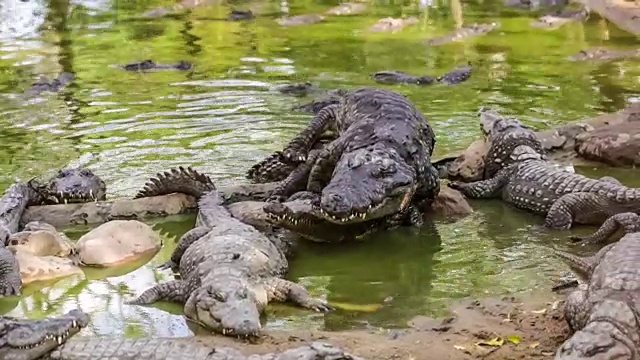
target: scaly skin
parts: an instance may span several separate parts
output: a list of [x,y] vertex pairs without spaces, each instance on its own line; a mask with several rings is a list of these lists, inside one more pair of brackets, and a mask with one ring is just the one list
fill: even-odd
[[469,79],[471,75],[472,71],[472,67],[471,62],[468,62],[467,65],[455,68],[447,73],[443,75],[436,78],[436,81],[444,84],[451,85],[457,84],[465,81]]
[[154,70],[165,69],[188,70],[192,68],[192,64],[188,62],[184,61],[180,61],[174,64],[164,64],[156,63],[151,60],[143,60],[145,61],[131,63],[124,65],[119,65],[119,67],[125,70],[130,71],[135,71]]
[[434,46],[441,45],[455,41],[460,41],[472,37],[486,34],[491,31],[499,27],[501,25],[495,22],[493,23],[479,24],[475,23],[470,25],[464,26],[452,32],[445,35],[432,38],[426,40],[423,42],[427,45]]
[[188,359],[193,360],[309,360],[365,360],[348,353],[328,343],[317,342],[284,351],[280,353],[272,353],[261,355],[257,354],[246,356],[236,349],[228,347],[219,347],[204,339],[196,338],[155,338],[121,339],[100,337],[92,338],[73,338],[43,358],[43,360],[180,360]]
[[[270,301],[292,301],[304,308],[320,311],[328,311],[332,308],[322,300],[312,298],[303,286],[284,279],[288,269],[288,262],[285,256],[286,250],[283,244],[277,245],[264,234],[235,218],[222,205],[224,201],[209,179],[191,169],[187,170],[173,171],[166,174],[188,173],[192,180],[176,185],[183,188],[202,189],[201,183],[214,188],[200,197],[196,227],[182,236],[169,261],[160,267],[178,269],[182,280],[175,280],[157,285],[143,292],[138,298],[131,300],[129,304],[148,304],[161,300],[170,300],[184,304],[185,316],[216,332],[231,336],[257,336],[261,333],[260,315]],[[154,186],[158,188],[168,188],[162,182],[172,182],[160,180]]]
[[390,70],[383,70],[385,71],[380,71],[373,74],[371,76],[377,83],[386,84],[405,84],[428,85],[433,84],[435,80],[434,77],[428,75],[420,76],[416,76],[405,73],[400,71]]
[[[613,216],[610,220],[617,223],[624,231],[625,235],[618,242],[605,246],[594,257],[582,258],[566,252],[556,251],[557,255],[567,262],[577,275],[587,281],[587,287],[575,291],[568,296],[565,308],[565,317],[574,334],[556,351],[555,360],[570,360],[589,359],[593,360],[636,359],[640,356],[640,321],[638,317],[640,310],[640,297],[638,296],[640,288],[640,217],[634,213],[621,213]],[[605,232],[606,223],[599,231]]]
[[579,51],[577,54],[571,55],[568,59],[571,61],[587,61],[591,60],[598,61],[608,61],[619,60],[623,59],[628,58],[640,57],[640,49],[630,49],[622,50],[612,49],[608,49],[600,47],[596,47]]
[[[555,229],[569,229],[574,224],[583,224],[600,225],[609,217],[618,213],[640,211],[640,189],[626,187],[613,178],[593,179],[558,168],[546,160],[541,142],[534,140],[535,136],[532,130],[517,125],[518,120],[502,118],[495,122],[495,127],[503,130],[492,135],[493,139],[490,146],[488,163],[499,164],[500,168],[492,178],[470,183],[450,182],[449,186],[460,191],[469,198],[502,198],[505,202],[533,213],[545,216],[545,226]],[[509,127],[504,123],[517,124]]]
[[0,297],[7,296],[20,295],[22,285],[18,263],[12,252],[4,248],[10,235],[19,231],[21,217],[25,210],[29,206],[63,202],[83,202],[95,200],[104,200],[106,189],[104,182],[89,170],[85,169],[65,169],[59,171],[57,175],[42,185],[33,179],[25,183],[17,183],[10,186],[0,200]]
[[68,339],[79,332],[81,328],[86,327],[89,321],[88,315],[78,310],[72,310],[64,315],[57,317],[48,318],[41,320],[28,320],[18,319],[6,316],[0,316],[0,359],[7,360],[33,360],[40,359],[55,349],[61,344],[65,343]]
[[41,76],[37,81],[33,83],[28,91],[32,95],[38,95],[43,92],[58,92],[74,79],[74,75],[70,73],[63,72],[56,78],[52,80],[45,76]]
[[[282,200],[301,190],[307,190],[318,195],[321,214],[326,220],[338,223],[360,222],[391,215],[406,210],[415,196],[423,207],[432,201],[439,192],[439,180],[437,171],[431,164],[430,159],[435,143],[435,136],[427,121],[406,97],[390,91],[374,88],[364,88],[344,93],[339,104],[327,106],[316,115],[310,125],[293,138],[281,154],[288,163],[302,163],[281,184],[275,192],[275,199]],[[310,153],[310,149],[325,130],[336,128],[340,136],[320,151]],[[306,181],[306,188],[299,188]]]
[[148,338],[126,339],[103,337],[74,337],[80,330],[88,325],[89,319],[87,314],[79,310],[73,310],[64,315],[40,320],[24,320],[0,315],[0,359],[5,360],[171,360],[296,360],[304,359],[325,360],[363,360],[327,343],[315,342],[279,353],[246,356],[234,348],[216,346],[209,340],[202,338]]

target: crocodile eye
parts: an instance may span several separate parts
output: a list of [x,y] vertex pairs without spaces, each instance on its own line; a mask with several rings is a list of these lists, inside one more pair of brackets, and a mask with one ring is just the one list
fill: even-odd
[[57,174],[57,178],[63,178],[69,175],[67,174],[69,173],[67,169],[60,169]]
[[89,177],[89,176],[93,175],[91,171],[87,169],[83,169],[80,171],[80,175],[85,177]]

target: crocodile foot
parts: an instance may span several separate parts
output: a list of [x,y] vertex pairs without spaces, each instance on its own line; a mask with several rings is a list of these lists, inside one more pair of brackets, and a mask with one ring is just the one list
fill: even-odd
[[302,307],[318,312],[327,312],[335,310],[335,308],[331,306],[325,301],[320,299],[314,298],[308,298],[300,304]]
[[178,270],[178,266],[174,261],[170,260],[169,260],[164,263],[158,266],[157,269],[159,270],[170,269],[175,272],[179,271]]

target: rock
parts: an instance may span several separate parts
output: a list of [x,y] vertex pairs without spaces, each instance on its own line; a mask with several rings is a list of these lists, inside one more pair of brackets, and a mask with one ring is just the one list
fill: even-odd
[[20,273],[23,284],[26,284],[37,281],[43,281],[55,279],[77,274],[85,276],[83,272],[78,266],[74,265],[71,259],[54,256],[36,256],[28,252],[19,250],[12,248],[20,267]]
[[53,226],[47,223],[38,221],[34,221],[25,225],[24,230],[20,232],[11,235],[8,240],[7,247],[15,249],[17,251],[35,256],[47,256],[68,257],[74,253],[74,249],[73,245],[68,238],[63,233],[59,233]]
[[607,126],[579,135],[576,139],[575,149],[580,157],[584,157],[585,159],[598,161],[613,166],[635,166],[640,165],[640,122],[630,122]]
[[464,196],[458,191],[448,187],[442,186],[438,195],[432,204],[430,212],[448,218],[458,218],[466,216],[474,212],[473,210]]
[[483,138],[474,142],[455,159],[447,168],[447,178],[454,180],[458,180],[466,182],[470,182],[483,179],[485,164],[485,156],[488,150],[488,145]]
[[84,265],[105,266],[117,266],[127,262],[133,261],[152,252],[157,252],[161,246],[161,240],[158,234],[149,226],[136,220],[114,220],[103,224],[84,235],[80,238],[76,244],[76,250],[80,260]]

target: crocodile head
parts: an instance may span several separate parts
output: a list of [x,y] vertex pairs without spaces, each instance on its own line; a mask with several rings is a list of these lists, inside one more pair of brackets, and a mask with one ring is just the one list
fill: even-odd
[[191,320],[214,332],[224,335],[238,337],[253,337],[259,335],[262,327],[260,321],[260,312],[255,294],[245,282],[232,276],[226,276],[215,284],[204,285],[197,289],[189,296],[184,309],[185,316]]
[[106,186],[104,182],[89,169],[80,168],[78,169],[63,169],[45,185],[45,198],[47,203],[63,203],[86,202],[106,199]]
[[[604,319],[601,321],[594,321],[589,323],[582,329],[576,332],[558,348],[554,360],[600,360],[623,359],[634,359],[637,353],[632,340],[619,330],[619,323],[613,323]],[[629,312],[633,316],[635,311]],[[611,312],[609,308],[607,312]]]
[[264,212],[268,215],[268,220],[271,225],[284,228],[294,232],[305,238],[319,242],[340,242],[359,238],[382,228],[385,226],[383,218],[370,221],[345,224],[338,224],[325,220],[319,212],[319,208],[312,205],[312,200],[307,200],[298,200],[288,201],[284,203],[272,202],[266,203],[263,208]]
[[87,314],[79,310],[72,310],[66,314],[58,317],[39,320],[19,319],[8,317],[0,317],[0,359],[9,360],[15,359],[26,360],[33,360],[38,359],[49,353],[57,347],[65,342],[88,324],[89,318]]
[[535,133],[535,129],[523,123],[516,118],[503,116],[487,108],[483,108],[479,111],[480,119],[480,127],[486,141],[490,142],[485,161],[485,178],[490,178],[501,169],[515,163],[526,160],[539,159],[545,159],[546,157],[543,145]]
[[404,209],[410,204],[417,187],[415,170],[405,162],[397,152],[376,148],[360,148],[343,154],[334,171],[331,181],[322,191],[319,209],[320,216],[328,221],[340,224],[359,222],[375,219],[394,214]]

